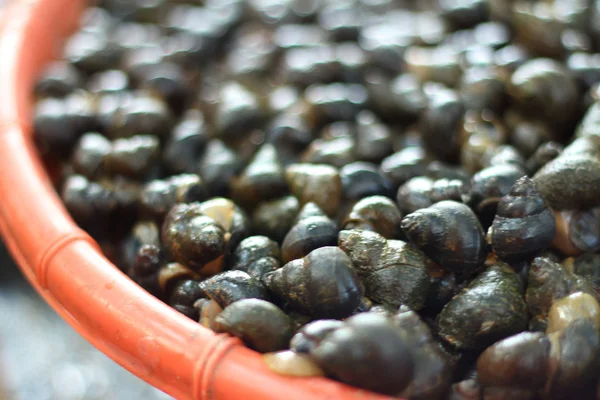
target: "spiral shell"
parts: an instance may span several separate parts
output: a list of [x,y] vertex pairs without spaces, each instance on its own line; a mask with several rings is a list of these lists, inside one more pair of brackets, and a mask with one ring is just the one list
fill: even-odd
[[243,271],[255,278],[260,279],[265,273],[273,271],[280,267],[280,254],[279,245],[274,241],[265,236],[252,236],[243,240],[237,247],[232,255],[230,265],[230,269]]
[[428,295],[430,283],[425,264],[425,257],[419,250],[402,241],[396,240],[387,240],[382,236],[374,232],[354,230],[340,231],[339,238],[339,247],[348,254],[360,276],[362,277],[367,297],[378,303],[397,307],[403,304],[408,306],[415,310],[420,310],[424,305]]
[[483,229],[477,218],[471,209],[465,205],[454,201],[442,201],[431,206],[417,211],[404,217],[401,226],[407,237],[430,258],[444,268],[460,274],[469,274],[475,270],[484,263],[486,253]]
[[556,226],[553,213],[539,194],[530,178],[522,177],[517,181],[508,194],[500,200],[496,216],[492,224],[492,246],[497,256],[502,260],[509,263],[515,263],[533,258],[551,244],[555,234]]
[[340,249],[336,247],[322,247],[311,252],[303,258],[289,262],[281,268],[265,275],[263,280],[268,289],[277,297],[282,300],[294,310],[319,318],[343,318],[349,316],[361,303],[363,295],[363,287],[349,257]]
[[338,228],[336,224],[324,214],[322,210],[314,203],[307,203],[302,209],[298,215],[296,224],[290,229],[284,239],[281,248],[282,259],[284,263],[304,257],[313,250],[322,247],[335,245],[337,241]]

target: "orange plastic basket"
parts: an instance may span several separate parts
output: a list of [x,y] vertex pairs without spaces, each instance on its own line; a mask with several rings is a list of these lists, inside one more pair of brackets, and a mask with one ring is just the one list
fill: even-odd
[[143,290],[106,259],[93,239],[75,225],[58,198],[38,157],[31,136],[32,85],[45,62],[59,54],[63,39],[76,28],[78,18],[86,5],[84,0],[14,0],[6,11],[0,38],[0,159],[0,229],[10,251],[29,281],[57,313],[92,344],[125,368],[156,387],[179,399],[274,399],[299,400],[392,399],[356,389],[322,378],[291,378],[279,376],[269,371],[263,363],[259,354],[244,347],[239,340],[225,335],[218,335],[173,310]]

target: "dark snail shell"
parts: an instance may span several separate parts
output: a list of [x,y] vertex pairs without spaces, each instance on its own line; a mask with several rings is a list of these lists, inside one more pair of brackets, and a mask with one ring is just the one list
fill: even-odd
[[556,235],[553,241],[553,246],[564,254],[570,256],[576,256],[582,253],[596,253],[600,248],[600,207],[584,210],[568,210],[555,212],[556,230]]
[[169,254],[175,261],[194,269],[202,269],[208,263],[221,257],[225,251],[226,241],[225,237],[226,231],[216,220],[207,216],[203,213],[199,202],[189,204],[180,204],[173,207],[166,217],[162,229],[162,242]]
[[471,209],[465,205],[454,201],[443,201],[429,207],[417,211],[404,217],[401,226],[407,237],[430,258],[444,268],[460,274],[469,274],[483,264],[485,260],[485,246],[483,229],[477,218]]
[[322,319],[307,324],[298,331],[292,338],[290,342],[290,348],[294,351],[301,353],[309,353],[314,350],[327,335],[335,330],[344,326],[344,322],[338,320],[328,319]]
[[363,287],[349,257],[340,249],[336,247],[322,247],[313,251],[303,258],[289,262],[281,268],[265,275],[263,280],[269,290],[293,309],[318,318],[343,318],[349,316],[361,303],[363,295]]
[[345,320],[343,327],[334,330],[325,337],[316,348],[310,352],[311,358],[329,375],[345,383],[380,393],[391,395],[395,395],[402,392],[410,382],[413,376],[413,363],[411,351],[409,345],[387,317],[371,313],[362,313]]
[[402,241],[396,240],[387,240],[382,236],[374,232],[353,230],[339,232],[339,245],[349,256],[362,279],[365,287],[365,294],[372,300],[378,303],[395,307],[406,305],[415,310],[420,310],[424,305],[429,292],[429,277],[426,270],[424,255],[417,249]]
[[402,215],[394,203],[389,198],[382,196],[370,196],[358,201],[353,207],[342,223],[343,230],[364,230],[376,232],[388,239],[400,239],[403,235],[400,226]]
[[281,247],[282,261],[286,263],[296,259],[302,258],[315,249],[322,247],[335,245],[337,241],[338,228],[334,221],[330,219],[313,203],[308,203],[303,208],[297,218],[297,222],[290,230],[285,237]]
[[496,343],[485,350],[479,357],[477,361],[477,378],[480,384],[487,387],[508,387],[537,390],[543,388],[546,383],[549,364],[550,342],[544,333],[536,332],[523,332]]
[[281,266],[279,245],[274,241],[265,236],[252,236],[243,240],[237,247],[232,255],[229,265],[230,269],[244,271],[256,279],[260,279],[266,273],[276,270]]
[[576,292],[581,292],[589,294],[593,296],[597,296],[591,283],[584,278],[578,276],[568,271],[559,264],[554,262],[547,258],[541,257],[537,257],[532,261],[529,273],[526,295],[527,305],[534,321],[537,321],[539,326],[545,330],[547,315],[554,301],[565,297]]
[[294,224],[300,209],[299,200],[293,196],[286,196],[281,198],[263,203],[256,208],[252,215],[252,226],[254,234],[267,236],[280,244],[288,232]]
[[232,178],[230,184],[231,196],[237,203],[245,206],[252,207],[261,202],[274,199],[286,194],[288,188],[285,180],[283,168],[279,160],[275,147],[270,144],[264,144],[258,151],[246,168],[239,176]]
[[339,172],[335,167],[329,165],[309,164],[294,164],[287,167],[285,173],[286,179],[292,193],[300,202],[302,206],[310,202],[314,203],[324,211],[328,215],[333,217],[337,213],[342,197],[342,183]]
[[452,369],[450,363],[433,337],[429,328],[414,311],[400,310],[393,318],[394,323],[411,346],[414,364],[414,374],[410,384],[401,394],[402,398],[421,400],[437,400],[447,391],[450,385],[452,376]]
[[507,195],[500,200],[496,216],[492,224],[492,247],[499,258],[504,261],[510,263],[525,261],[534,257],[550,245],[554,238],[556,227],[554,216],[552,211],[537,191],[532,181],[527,176],[518,180]]
[[497,264],[487,269],[479,275],[461,292],[448,303],[437,317],[436,322],[438,335],[447,342],[461,349],[482,349],[504,338],[523,331],[527,328],[528,319],[527,306],[524,299],[522,286],[515,272],[507,264]]
[[491,224],[496,213],[498,204],[501,198],[509,193],[509,192],[518,179],[526,175],[525,171],[516,165],[504,164],[506,165],[496,165],[483,169],[472,176],[468,203],[475,211],[486,228]]
[[168,304],[175,309],[185,315],[194,320],[198,320],[199,316],[198,309],[194,307],[196,301],[204,295],[198,285],[198,281],[192,280],[184,280],[175,284],[175,285],[170,294]]
[[600,331],[595,323],[589,319],[577,319],[562,331],[548,335],[552,346],[550,354],[550,364],[556,367],[550,370],[550,374],[544,395],[553,400],[569,398],[576,392],[579,398],[585,399],[592,398],[596,393],[598,382],[598,371],[600,367]]
[[539,192],[553,209],[557,210],[576,209],[586,209],[600,206],[600,136],[587,136],[577,139],[564,149],[561,155],[549,162],[538,171],[533,178]]
[[211,277],[199,283],[199,287],[205,296],[210,298],[218,303],[220,307],[224,308],[237,301],[244,299],[253,298],[265,300],[269,300],[268,292],[260,280],[254,278],[247,273],[242,271],[225,271]]
[[243,210],[232,201],[228,199],[219,197],[200,203],[199,209],[203,214],[212,218],[220,224],[226,232],[225,237],[225,247],[223,257],[216,260],[209,265],[203,270],[203,274],[211,275],[221,271],[224,264],[228,263],[229,258],[240,242],[249,235],[250,227],[249,219]]
[[459,97],[457,93],[451,90],[445,89],[436,92],[422,118],[421,123],[424,143],[427,150],[435,155],[439,158],[446,161],[455,161],[459,158],[461,145],[460,140],[460,131],[465,111],[465,106]]
[[214,327],[216,332],[225,332],[240,338],[249,347],[259,352],[264,353],[286,349],[293,332],[292,320],[283,311],[273,304],[267,301],[258,299],[244,299],[231,304],[222,311],[214,320]]

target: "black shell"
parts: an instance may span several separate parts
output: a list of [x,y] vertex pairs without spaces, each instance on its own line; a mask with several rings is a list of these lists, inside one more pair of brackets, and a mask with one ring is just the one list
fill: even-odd
[[295,223],[300,207],[298,199],[293,196],[286,196],[279,199],[263,203],[256,208],[252,215],[252,226],[254,234],[267,236],[280,244],[288,232]]
[[328,216],[333,216],[337,213],[342,197],[342,183],[338,169],[330,165],[316,164],[294,164],[287,167],[285,171],[285,176],[291,192],[300,202],[302,206],[310,202],[314,203],[324,211]]
[[533,258],[550,245],[555,236],[556,226],[554,214],[537,191],[533,182],[526,176],[517,181],[508,194],[501,199],[499,203],[497,213],[492,225],[492,247],[499,258],[505,262],[512,263],[523,261]]
[[415,310],[421,309],[424,305],[429,292],[429,277],[426,270],[424,255],[417,249],[402,241],[396,240],[387,240],[382,236],[374,232],[354,230],[346,230],[339,233],[339,245],[349,256],[362,279],[365,286],[365,294],[372,300],[378,303],[395,307],[406,305]]
[[322,319],[307,324],[298,331],[292,338],[290,342],[290,349],[300,353],[309,353],[314,350],[327,335],[335,330],[344,326],[344,322],[338,320],[328,319]]
[[537,321],[541,327],[545,327],[547,315],[554,300],[557,300],[579,291],[595,296],[597,300],[599,299],[595,292],[593,287],[589,281],[568,271],[559,264],[554,262],[547,258],[543,257],[537,257],[532,261],[528,279],[528,285],[526,293],[526,300],[529,311],[533,318],[533,321]]
[[281,266],[280,257],[280,251],[277,243],[265,236],[250,236],[242,241],[235,250],[231,257],[229,265],[230,269],[243,271],[255,278],[260,279],[266,273],[277,269]]
[[322,247],[335,245],[337,241],[338,228],[334,221],[330,219],[313,203],[308,203],[302,209],[297,219],[297,222],[288,232],[283,241],[281,248],[282,261],[286,263],[296,259],[302,258],[315,249]]
[[281,268],[265,275],[263,280],[269,290],[277,297],[281,299],[293,309],[318,318],[343,318],[349,316],[361,303],[363,295],[363,287],[349,257],[343,251],[336,247],[322,247],[309,253],[306,257],[289,262]]
[[258,299],[244,299],[231,304],[216,317],[213,324],[216,332],[225,332],[240,338],[250,348],[263,353],[286,349],[293,332],[292,320],[283,311],[273,304],[267,301]]
[[410,384],[401,394],[401,398],[420,400],[437,400],[448,390],[452,377],[452,366],[432,336],[430,329],[414,311],[399,310],[393,318],[394,324],[398,326],[401,333],[410,345],[413,356],[414,368],[413,378]]
[[404,217],[401,226],[409,240],[422,250],[427,256],[444,268],[460,274],[468,274],[483,264],[486,255],[483,229],[477,218],[470,208],[463,204],[452,201],[443,201],[429,207],[417,211]]
[[546,335],[540,332],[523,332],[500,341],[491,346],[482,353],[477,362],[477,376],[480,383],[485,386],[491,386],[508,387],[537,390],[544,387],[548,378],[547,373],[549,365],[550,343]]
[[400,225],[402,215],[394,203],[389,198],[382,196],[372,196],[364,198],[356,203],[351,210],[342,223],[343,229],[348,230],[366,230],[376,232],[388,239],[401,239],[403,235]]
[[238,203],[248,207],[252,207],[261,202],[274,199],[286,194],[288,187],[285,179],[283,167],[279,161],[275,147],[270,144],[264,144],[259,150],[243,172],[238,176],[233,178],[230,183],[230,190],[232,198]]
[[319,366],[330,375],[343,382],[377,392],[392,395],[401,393],[411,381],[414,366],[411,351],[409,345],[388,318],[372,313],[363,313],[352,317],[346,320],[343,327],[334,330],[326,336],[315,349],[311,351],[310,355]]
[[584,209],[600,206],[600,136],[587,136],[577,139],[564,149],[560,156],[549,162],[536,173],[533,179],[539,192],[553,209],[558,210],[573,209],[577,208]]
[[224,253],[226,245],[225,230],[218,222],[202,213],[201,203],[192,203],[188,204],[180,204],[173,207],[166,217],[162,229],[162,242],[171,257],[178,262],[194,269],[201,269],[209,262],[221,257]]
[[225,271],[211,277],[199,283],[199,286],[205,296],[214,300],[223,308],[237,301],[244,299],[253,298],[265,300],[269,300],[268,292],[260,280],[254,278],[247,273],[242,271]]
[[437,332],[440,337],[449,343],[461,349],[482,349],[504,338],[523,331],[527,328],[528,319],[527,306],[524,299],[522,286],[515,272],[505,264],[499,264],[490,267],[479,275],[461,292],[448,303],[436,319]]
[[549,384],[546,388],[545,394],[552,400],[557,400],[571,397],[575,393],[582,399],[593,399],[596,393],[598,384],[598,371],[600,367],[600,332],[596,324],[589,319],[580,319],[573,322],[562,331],[549,335],[552,346],[550,364],[558,366],[550,370]]

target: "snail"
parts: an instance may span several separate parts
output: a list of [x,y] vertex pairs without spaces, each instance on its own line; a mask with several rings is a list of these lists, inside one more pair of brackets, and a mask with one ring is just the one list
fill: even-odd
[[533,179],[539,192],[554,210],[587,209],[600,206],[600,159],[600,137],[591,135],[575,139],[560,155],[547,163],[534,175]]
[[103,174],[103,165],[105,157],[112,151],[112,143],[104,136],[95,132],[88,132],[81,136],[75,145],[72,156],[72,164],[75,171],[89,179],[92,179]]
[[247,273],[242,271],[237,270],[235,271],[225,271],[215,275],[197,284],[204,296],[216,301],[221,308],[225,308],[229,305],[237,301],[244,299],[253,298],[265,300],[269,300],[269,296],[266,289],[259,279],[254,278]]
[[424,149],[420,146],[409,146],[383,159],[380,165],[380,172],[392,182],[396,188],[413,178],[425,175],[427,163]]
[[357,202],[342,222],[342,229],[347,230],[364,230],[376,232],[388,239],[398,239],[404,236],[400,227],[402,215],[394,203],[389,198],[382,196],[370,196],[362,199]]
[[216,301],[208,298],[200,298],[192,305],[196,310],[198,317],[198,321],[201,325],[206,327],[212,330],[215,330],[215,322],[216,318],[223,310]]
[[492,248],[497,256],[502,260],[509,263],[515,263],[521,261],[526,261],[534,257],[550,245],[555,235],[556,227],[554,216],[551,210],[537,191],[531,179],[527,177],[522,177],[513,185],[508,194],[500,199],[496,215],[492,224],[491,231]]
[[349,163],[356,161],[356,156],[354,152],[355,146],[355,142],[354,138],[347,136],[342,136],[329,139],[319,139],[313,140],[303,153],[300,159],[302,163],[311,164],[327,164],[335,167],[340,168]]
[[404,217],[401,226],[406,236],[431,259],[444,268],[456,273],[467,275],[471,273],[484,263],[486,254],[483,230],[477,218],[470,208],[463,204],[452,201],[442,201],[427,208],[421,209]]
[[162,230],[162,242],[171,257],[178,262],[197,270],[204,268],[210,262],[216,260],[223,256],[227,242],[226,237],[227,232],[216,220],[204,214],[200,203],[191,203],[189,204],[181,204],[174,206],[165,218]]
[[265,236],[250,236],[242,241],[237,247],[232,255],[229,267],[233,270],[239,270],[247,273],[251,276],[260,280],[263,275],[279,268],[281,264],[280,259],[280,251],[277,243]]
[[465,112],[465,105],[460,99],[457,93],[449,89],[438,90],[432,98],[428,107],[424,113],[421,122],[423,139],[426,149],[442,160],[447,161],[454,161],[458,160],[461,146],[460,135],[460,130]]
[[448,391],[452,376],[452,368],[446,357],[434,339],[429,328],[415,312],[401,308],[393,318],[393,322],[410,345],[414,367],[413,377],[407,388],[400,394],[402,398],[421,400],[437,400]]
[[111,150],[104,158],[104,168],[108,174],[126,176],[135,179],[139,179],[145,176],[151,169],[159,154],[160,146],[157,136],[148,135],[136,135],[131,137],[117,139],[112,142]]
[[176,310],[194,320],[198,320],[199,316],[199,311],[194,305],[197,300],[203,296],[203,292],[199,286],[197,280],[183,280],[176,283],[170,293],[168,304]]
[[475,350],[482,349],[501,339],[523,331],[527,328],[528,319],[527,306],[523,294],[523,288],[516,274],[508,265],[499,263],[488,268],[480,274],[464,289],[450,301],[436,318],[437,334],[447,342],[459,348]]
[[219,333],[226,332],[241,339],[248,347],[262,353],[272,352],[285,349],[293,333],[292,321],[283,311],[273,304],[267,301],[259,299],[244,299],[235,302],[226,307],[214,320],[214,330]]
[[396,395],[400,393],[409,385],[414,373],[414,367],[410,345],[402,336],[389,318],[371,313],[362,313],[349,318],[338,328],[333,330],[320,339],[316,345],[308,354],[315,363],[329,375],[345,383],[380,393],[391,395]]
[[234,81],[226,81],[220,86],[218,95],[219,99],[218,106],[215,111],[214,120],[214,124],[217,135],[224,140],[239,138],[240,136],[258,127],[263,118],[263,112],[259,100],[250,89],[239,83]]
[[[157,279],[160,290],[160,294],[168,300],[174,290],[182,281],[196,281],[200,280],[200,276],[194,271],[184,265],[175,262],[171,262],[163,265],[158,272]],[[192,305],[193,301],[183,304],[187,307]],[[196,293],[195,287],[191,292]],[[196,300],[199,296],[193,300]]]
[[584,210],[568,210],[555,212],[556,224],[556,235],[552,243],[555,248],[561,251],[564,255],[575,256],[584,253],[594,253],[600,250],[600,240],[598,237],[600,234],[600,207]]
[[319,164],[293,164],[286,167],[285,174],[291,192],[299,201],[302,207],[308,203],[312,202],[322,209],[329,216],[334,216],[338,211],[342,197],[342,182],[338,170],[332,166]]
[[286,235],[282,243],[281,248],[282,261],[285,263],[304,257],[313,250],[321,247],[335,245],[337,242],[338,229],[336,224],[324,214],[320,208],[314,203],[307,203],[302,209],[298,215],[295,224]]
[[393,184],[385,176],[381,174],[376,164],[359,161],[360,162],[349,163],[340,169],[340,175],[344,197],[349,200],[358,200],[370,196],[380,195],[390,197],[393,192]]
[[420,310],[424,306],[429,290],[429,277],[426,270],[424,255],[417,249],[402,241],[396,240],[387,240],[382,236],[374,232],[354,230],[347,230],[339,232],[339,247],[347,253],[364,283],[366,296],[376,302],[382,304],[397,307],[403,304],[408,306],[415,310]]
[[582,292],[576,292],[568,296],[554,301],[549,311],[548,315],[546,333],[550,334],[564,329],[574,321],[581,318],[585,318],[590,320],[600,329],[600,303],[592,296]]
[[388,126],[382,123],[372,111],[362,110],[356,117],[357,126],[356,137],[356,148],[357,156],[362,160],[369,162],[378,163],[392,152],[392,142],[393,138],[391,130]]
[[295,223],[298,214],[300,210],[299,200],[293,196],[286,196],[279,199],[265,202],[260,205],[253,211],[252,218],[252,224],[253,232],[258,235],[264,235],[281,244],[285,236]]
[[537,257],[532,261],[528,279],[528,285],[526,293],[526,300],[529,311],[533,318],[532,323],[536,323],[543,330],[545,330],[547,317],[553,302],[576,292],[582,292],[596,297],[594,289],[589,281],[564,269],[561,265],[543,257]]
[[202,155],[198,161],[198,171],[201,177],[209,189],[210,194],[214,196],[221,196],[227,193],[231,179],[243,170],[244,166],[244,162],[238,156],[233,149],[228,146],[222,141],[218,139],[211,139],[208,142]]
[[459,202],[468,194],[468,185],[464,182],[458,179],[453,179],[443,178],[435,180],[428,177],[423,176],[411,179],[399,188],[396,199],[401,211],[409,213],[425,208],[444,200],[451,200]]
[[300,353],[311,353],[329,333],[344,326],[344,322],[332,319],[321,319],[309,323],[300,329],[292,338],[290,342],[290,348],[294,351]]
[[512,99],[522,111],[534,115],[548,123],[552,127],[559,139],[572,128],[579,114],[579,92],[575,81],[563,65],[554,60],[546,58],[538,58],[526,62],[517,69],[512,76],[508,88],[508,92]]
[[197,160],[205,149],[208,142],[208,138],[207,125],[203,114],[198,110],[188,110],[183,116],[180,122],[174,127],[165,144],[162,154],[162,161],[166,168],[171,172],[176,174],[191,173],[197,172]]
[[175,204],[182,203],[200,202],[206,200],[208,196],[207,190],[200,177],[195,174],[182,174],[173,176],[164,180],[153,180],[145,185],[142,190],[139,197],[139,202],[142,209],[150,216],[162,220],[167,213]]
[[507,164],[485,168],[473,175],[467,202],[475,211],[480,218],[484,226],[490,226],[497,211],[498,203],[503,196],[507,195],[518,179],[526,175],[525,171],[518,166]]
[[562,262],[563,268],[564,268],[573,273],[584,278],[590,282],[596,293],[596,297],[600,299],[600,262],[599,264],[600,255],[586,253],[574,258],[567,258]]
[[328,246],[315,249],[303,258],[294,260],[288,263],[281,268],[267,274],[263,277],[263,281],[270,292],[289,306],[290,308],[317,318],[343,318],[349,316],[361,303],[363,295],[363,288],[350,258],[340,248]]
[[230,190],[232,198],[238,203],[246,206],[250,208],[263,201],[275,199],[287,193],[288,187],[285,180],[283,167],[279,161],[275,146],[265,143],[258,151],[242,173],[238,177],[233,177],[230,183]]
[[559,143],[550,141],[540,145],[535,151],[529,158],[526,163],[526,169],[531,177],[534,175],[545,165],[559,156],[563,150],[563,146]]
[[225,234],[225,248],[222,256],[202,269],[202,274],[210,276],[223,269],[223,265],[227,265],[233,252],[240,242],[249,235],[250,227],[250,222],[245,212],[231,200],[224,198],[213,198],[199,204],[198,209],[202,214],[212,218],[223,227]]
[[524,332],[505,339],[491,346],[482,353],[477,362],[478,381],[484,386],[484,390],[508,388],[512,389],[519,388],[533,395],[539,393],[541,398],[552,400],[568,398],[576,391],[578,398],[593,399],[596,393],[598,381],[597,370],[600,366],[600,333],[597,326],[588,318],[578,318],[563,329],[548,335],[538,332]]
[[160,290],[158,287],[158,274],[160,269],[164,266],[165,261],[163,251],[155,244],[141,244],[131,265],[127,272],[128,274],[134,281],[147,290],[156,295],[160,294]]

